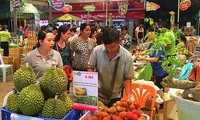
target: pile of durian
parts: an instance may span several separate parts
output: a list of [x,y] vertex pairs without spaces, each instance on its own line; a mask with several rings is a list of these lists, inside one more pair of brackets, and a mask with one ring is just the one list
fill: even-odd
[[16,113],[31,116],[36,116],[40,115],[45,118],[54,118],[59,119],[64,117],[71,109],[72,105],[72,101],[71,99],[66,92],[67,84],[67,78],[63,70],[59,68],[54,69],[50,68],[49,68],[45,70],[41,79],[39,83],[37,81],[33,68],[29,66],[25,66],[17,70],[14,74],[14,78],[15,92],[12,94],[8,96],[6,105],[5,107],[6,109]]

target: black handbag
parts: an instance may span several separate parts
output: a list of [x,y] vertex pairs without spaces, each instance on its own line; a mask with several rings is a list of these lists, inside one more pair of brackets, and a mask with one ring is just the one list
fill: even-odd
[[112,82],[111,86],[112,84],[111,89],[112,87],[111,91],[107,91],[104,89],[100,87],[98,89],[98,100],[102,102],[106,105],[110,103],[108,102],[110,102],[113,91],[115,79],[116,77],[117,69],[120,57],[119,56],[116,60],[114,68],[114,70],[112,78],[112,80],[111,84]]

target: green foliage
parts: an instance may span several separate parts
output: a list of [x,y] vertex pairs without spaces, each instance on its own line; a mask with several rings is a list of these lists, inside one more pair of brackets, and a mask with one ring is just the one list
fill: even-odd
[[168,71],[169,75],[169,76],[174,77],[176,73],[177,70],[176,69],[177,66],[182,66],[182,62],[179,56],[171,56],[167,58],[166,59],[162,64],[163,69],[167,71]]
[[149,23],[151,27],[154,23],[154,20],[151,18],[145,18],[144,20],[145,22],[149,22]]
[[[155,38],[151,41],[153,45],[150,49],[146,50],[146,53],[149,55],[153,54],[156,50],[156,54],[158,54],[159,50],[162,50],[164,44],[164,46],[166,46],[165,42],[166,40],[170,40],[173,38],[170,38],[171,31],[167,30],[169,29],[164,28],[160,28],[158,29],[162,32],[167,32],[167,35],[160,34],[158,33],[153,33],[155,34]],[[176,68],[177,66],[181,66],[182,62],[180,58],[180,56],[170,56],[172,57],[165,58],[165,59],[161,61],[161,60],[158,62],[162,62],[162,68],[169,73],[169,75],[173,77],[174,75],[175,77],[176,72]]]

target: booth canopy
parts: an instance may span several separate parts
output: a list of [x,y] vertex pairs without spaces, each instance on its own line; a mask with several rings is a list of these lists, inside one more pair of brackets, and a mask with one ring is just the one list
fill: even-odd
[[72,20],[77,21],[81,21],[82,19],[78,17],[74,16],[70,14],[65,14],[57,19],[59,20],[57,21],[68,21]]

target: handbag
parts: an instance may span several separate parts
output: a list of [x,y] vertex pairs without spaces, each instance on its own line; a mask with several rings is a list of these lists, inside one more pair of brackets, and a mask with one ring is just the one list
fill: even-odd
[[104,89],[100,87],[98,89],[98,100],[104,103],[105,105],[109,103],[110,102],[113,91],[115,79],[116,77],[117,69],[119,61],[119,57],[120,58],[119,56],[116,60],[114,68],[114,70],[111,83],[112,87],[111,85],[111,91],[107,91]]

